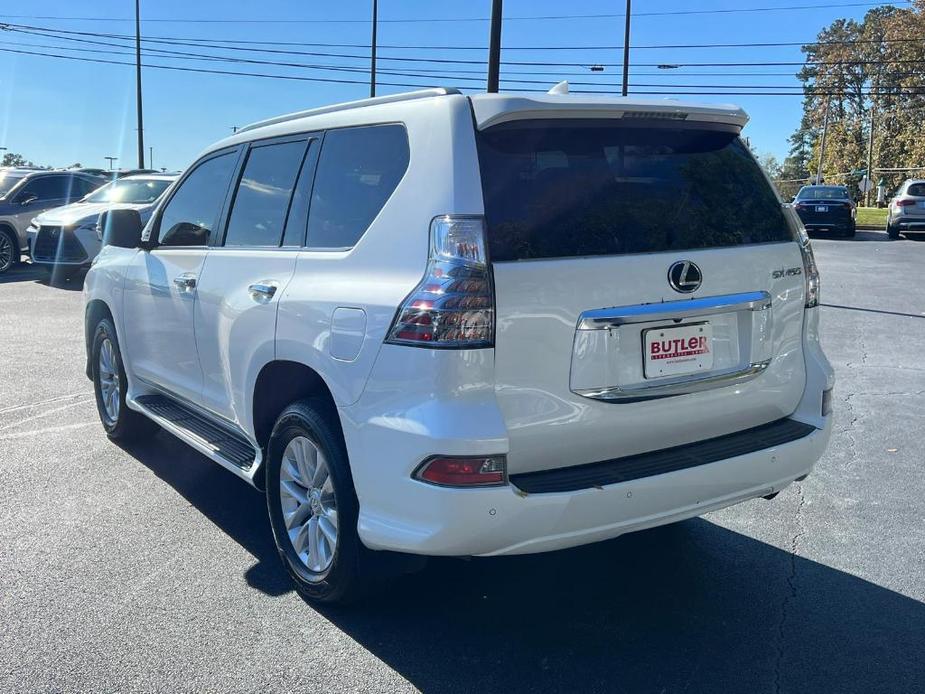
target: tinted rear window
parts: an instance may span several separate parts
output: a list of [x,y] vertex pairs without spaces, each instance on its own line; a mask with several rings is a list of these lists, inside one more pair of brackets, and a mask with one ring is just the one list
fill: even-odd
[[817,200],[834,199],[848,199],[849,197],[847,189],[842,187],[822,187],[814,186],[812,187],[804,187],[798,193],[797,198],[802,200],[807,199]]
[[479,156],[491,256],[494,261],[672,251],[792,240],[791,233],[779,202],[760,169],[736,134],[728,131],[639,122],[557,120],[518,122],[498,126],[479,133]]
[[925,183],[919,183],[915,184],[910,184],[906,193],[911,196],[920,196],[925,197]]

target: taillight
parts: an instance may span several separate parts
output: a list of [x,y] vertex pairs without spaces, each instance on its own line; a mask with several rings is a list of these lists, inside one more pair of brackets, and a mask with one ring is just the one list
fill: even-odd
[[804,226],[792,207],[784,205],[785,216],[790,224],[794,237],[800,249],[803,265],[803,273],[805,284],[805,308],[811,308],[817,306],[819,302],[820,282],[820,277],[814,256],[809,237]]
[[414,477],[419,480],[442,486],[468,487],[475,486],[495,486],[505,484],[506,462],[505,455],[497,456],[461,457],[437,456],[428,459],[415,471]]
[[909,199],[899,199],[895,201],[895,205],[899,207],[904,207],[911,206],[915,205],[916,201]]
[[494,320],[494,301],[491,277],[487,262],[484,221],[481,217],[447,215],[433,219],[430,229],[430,251],[428,263],[423,279],[401,305],[389,330],[386,343],[438,348],[481,348],[493,346]]

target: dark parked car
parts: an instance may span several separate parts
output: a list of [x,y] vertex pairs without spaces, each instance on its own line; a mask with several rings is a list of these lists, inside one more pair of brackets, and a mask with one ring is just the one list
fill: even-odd
[[809,233],[818,232],[835,232],[847,237],[854,237],[856,230],[856,207],[846,186],[824,185],[809,185],[801,188],[793,202],[795,210]]

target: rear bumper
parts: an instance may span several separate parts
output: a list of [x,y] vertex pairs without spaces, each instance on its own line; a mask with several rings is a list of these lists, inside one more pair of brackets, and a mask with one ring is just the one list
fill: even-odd
[[921,217],[903,217],[893,220],[893,226],[901,230],[906,231],[921,232],[925,233],[925,216]]
[[797,478],[808,474],[825,449],[831,432],[831,417],[826,417],[824,427],[794,442],[704,465],[599,488],[560,493],[524,494],[512,486],[477,490],[455,490],[435,487],[408,479],[405,510],[401,518],[387,517],[361,507],[359,526],[361,538],[368,547],[431,555],[506,555],[550,551],[613,538],[625,533],[682,520],[781,490]]

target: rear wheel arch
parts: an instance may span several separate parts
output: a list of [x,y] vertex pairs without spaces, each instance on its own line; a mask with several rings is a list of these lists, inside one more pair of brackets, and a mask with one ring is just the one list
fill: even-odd
[[[343,436],[334,398],[323,377],[316,371],[303,363],[285,360],[280,360],[267,363],[262,367],[256,379],[252,395],[251,412],[254,435],[259,446],[265,451],[275,424],[281,413],[294,402],[311,398],[329,408],[342,441]],[[264,488],[264,468],[262,464],[254,478],[254,484],[260,488]]]

